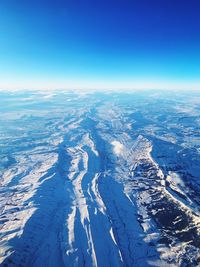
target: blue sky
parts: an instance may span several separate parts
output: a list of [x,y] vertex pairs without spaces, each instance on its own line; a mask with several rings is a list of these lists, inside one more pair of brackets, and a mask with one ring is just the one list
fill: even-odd
[[95,0],[46,1],[0,0],[0,89],[7,88],[66,88],[70,87],[135,88],[171,88],[191,87],[200,88],[200,1],[196,0],[185,1],[171,0],[117,0],[113,1]]

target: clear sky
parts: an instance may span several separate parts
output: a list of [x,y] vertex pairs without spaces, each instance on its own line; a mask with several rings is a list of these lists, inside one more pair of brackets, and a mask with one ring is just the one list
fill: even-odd
[[12,0],[0,0],[0,89],[9,88],[67,88],[72,87],[123,88],[155,88],[200,88],[200,0],[194,0],[105,0],[79,0],[54,1]]

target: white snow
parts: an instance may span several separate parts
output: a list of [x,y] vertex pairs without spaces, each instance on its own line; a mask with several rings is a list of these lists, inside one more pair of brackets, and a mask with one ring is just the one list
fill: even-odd
[[113,146],[114,153],[118,156],[122,154],[124,149],[123,143],[122,145],[119,141],[114,140],[116,141],[112,141],[111,143]]

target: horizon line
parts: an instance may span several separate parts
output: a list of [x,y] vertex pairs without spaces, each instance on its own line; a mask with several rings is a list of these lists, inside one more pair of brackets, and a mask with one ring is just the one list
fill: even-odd
[[0,91],[13,91],[36,90],[43,90],[47,91],[58,90],[101,90],[106,91],[104,90],[115,91],[124,90],[128,91],[135,90],[189,90],[200,91],[200,81],[196,80],[196,81],[165,80],[159,79],[148,80],[138,79],[134,81],[128,80],[122,81],[116,80],[90,79],[92,80],[58,80],[60,79],[52,80],[40,80],[42,79],[37,80],[27,80],[23,81],[17,80],[13,81],[10,83],[3,81],[0,84]]

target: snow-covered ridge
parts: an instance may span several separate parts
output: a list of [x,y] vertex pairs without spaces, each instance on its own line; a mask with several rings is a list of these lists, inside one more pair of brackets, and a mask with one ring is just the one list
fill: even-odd
[[[94,94],[79,96],[70,92],[61,94],[45,95],[30,94],[4,96],[6,105],[2,106],[2,113],[0,117],[0,144],[1,148],[0,175],[0,266],[31,266],[35,267],[46,266],[58,267],[91,266],[129,266],[199,266],[200,224],[199,218],[200,206],[199,192],[200,188],[199,175],[200,160],[198,151],[199,125],[198,116],[200,112],[198,105],[187,97],[187,104],[184,109],[184,99],[178,101],[159,95],[154,99],[152,95],[124,94]],[[29,99],[30,101],[18,101],[21,99]]]

